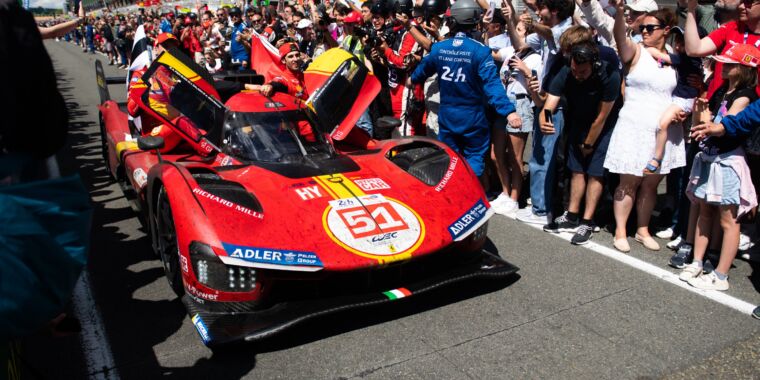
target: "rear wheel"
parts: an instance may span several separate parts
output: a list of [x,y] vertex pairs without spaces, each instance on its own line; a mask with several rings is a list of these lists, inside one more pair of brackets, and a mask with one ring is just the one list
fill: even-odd
[[164,187],[160,188],[156,203],[155,220],[156,235],[158,252],[163,264],[168,282],[173,291],[179,296],[184,295],[184,289],[179,261],[179,249],[176,231],[171,210],[171,206]]

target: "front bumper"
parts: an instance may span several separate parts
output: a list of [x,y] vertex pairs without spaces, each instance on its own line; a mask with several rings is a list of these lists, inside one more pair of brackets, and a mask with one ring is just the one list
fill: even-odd
[[262,310],[246,311],[228,311],[222,312],[208,310],[185,294],[182,299],[195,326],[205,344],[209,346],[214,346],[239,340],[252,341],[263,339],[280,332],[305,320],[341,311],[377,305],[415,296],[464,281],[478,279],[503,279],[515,274],[519,269],[495,255],[484,250],[455,265],[426,276],[400,282],[397,287],[380,291],[368,291],[361,294],[345,294],[333,297],[318,297],[284,301]]

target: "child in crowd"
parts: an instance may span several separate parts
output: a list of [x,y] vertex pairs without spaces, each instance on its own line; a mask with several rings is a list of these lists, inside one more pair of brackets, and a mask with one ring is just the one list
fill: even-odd
[[672,103],[661,116],[656,139],[656,146],[653,158],[644,169],[644,174],[654,174],[658,170],[663,156],[668,135],[667,129],[673,121],[677,119],[680,113],[691,114],[695,99],[699,94],[699,89],[689,84],[689,77],[694,75],[700,80],[703,74],[701,58],[690,57],[686,54],[683,30],[679,27],[673,27],[670,32],[674,35],[674,54],[666,54],[653,47],[647,48],[648,52],[656,59],[661,66],[666,64],[674,67],[677,72],[677,84],[672,94]]
[[[742,146],[745,139],[724,135],[722,136],[710,136],[699,141],[700,152],[695,157],[686,194],[699,206],[699,214],[694,235],[694,257],[692,263],[686,266],[680,274],[680,279],[699,289],[712,290],[725,290],[729,289],[728,272],[736,255],[739,243],[740,229],[736,220],[757,205],[756,195]],[[710,116],[714,123],[719,123],[724,116],[737,114],[758,98],[755,92],[757,81],[757,67],[760,62],[760,50],[753,45],[745,44],[737,44],[721,55],[712,58],[723,63],[722,76],[728,80],[713,95],[709,101]],[[723,234],[720,259],[717,267],[711,273],[703,274],[703,261],[710,238],[710,233],[714,217],[718,218]]]

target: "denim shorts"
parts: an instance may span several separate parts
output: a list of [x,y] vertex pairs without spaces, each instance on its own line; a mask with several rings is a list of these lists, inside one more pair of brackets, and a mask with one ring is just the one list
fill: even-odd
[[[720,202],[708,202],[709,204],[716,205],[740,205],[740,178],[731,167],[720,165],[720,169],[722,174],[722,196]],[[699,173],[699,178],[694,190],[694,196],[699,199],[706,200],[707,183],[709,178],[710,167],[710,163],[704,163],[701,167],[701,173]]]
[[525,95],[517,95],[521,98],[517,98],[512,94],[508,94],[509,99],[515,106],[517,114],[519,115],[522,121],[522,125],[520,129],[516,129],[507,127],[507,133],[528,133],[533,130],[534,116],[533,104],[530,97],[522,97]]

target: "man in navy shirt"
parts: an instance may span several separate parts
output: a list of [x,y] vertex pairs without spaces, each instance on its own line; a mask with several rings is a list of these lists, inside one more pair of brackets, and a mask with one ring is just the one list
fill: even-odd
[[484,170],[484,158],[490,146],[490,128],[485,112],[486,103],[492,106],[500,117],[506,117],[510,126],[519,127],[521,121],[515,110],[514,106],[506,96],[506,92],[500,80],[489,48],[467,36],[467,32],[471,31],[480,20],[481,8],[472,0],[458,0],[451,8],[451,14],[457,24],[453,27],[454,37],[434,44],[429,55],[424,58],[412,74],[407,85],[424,83],[425,79],[437,73],[441,96],[441,105],[439,115],[439,139],[464,156],[476,175],[481,176]]

